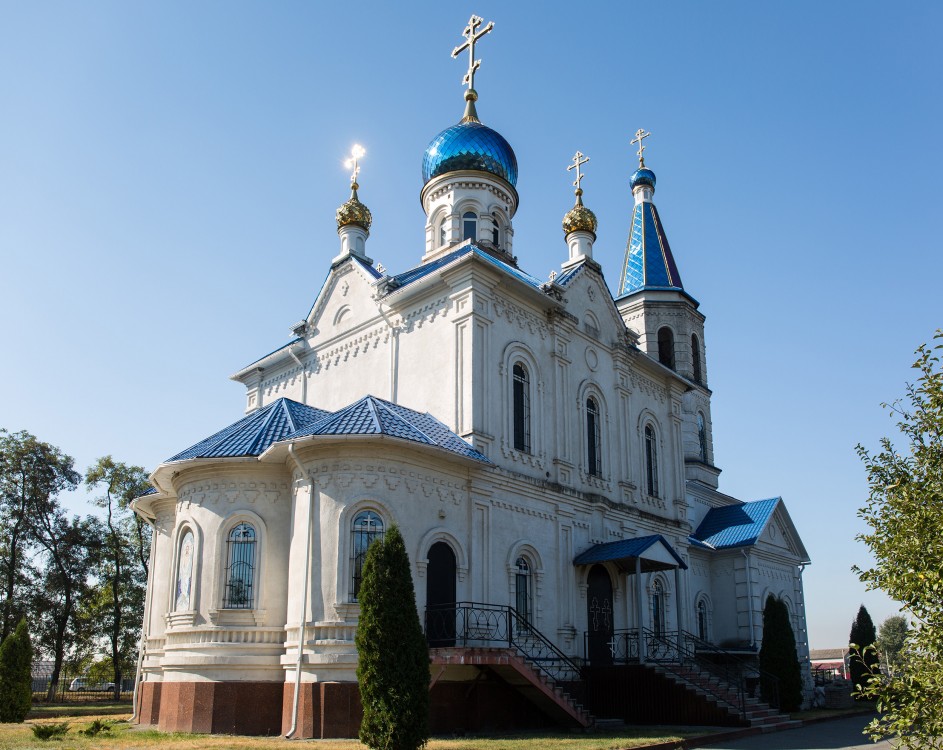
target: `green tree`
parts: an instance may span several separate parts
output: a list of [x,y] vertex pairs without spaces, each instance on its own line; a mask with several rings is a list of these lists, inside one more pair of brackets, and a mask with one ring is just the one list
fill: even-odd
[[893,674],[899,669],[901,653],[905,645],[910,629],[906,618],[902,615],[889,616],[879,627],[876,645],[877,649],[884,662],[888,674]]
[[32,650],[26,620],[22,618],[14,631],[4,639],[0,647],[0,722],[9,723],[19,723],[24,721],[31,708],[32,692],[32,679],[31,674]]
[[74,469],[74,460],[53,446],[24,431],[12,433],[0,429],[0,540],[0,582],[3,600],[0,627],[0,640],[5,639],[25,612],[28,586],[30,579],[28,561],[32,545],[30,518],[40,511],[42,506],[61,492],[76,488],[81,477]]
[[[801,669],[797,655],[795,638],[790,621],[788,609],[784,601],[778,597],[769,594],[764,607],[763,616],[763,636],[759,656],[759,664],[764,673],[761,677],[761,694],[764,701],[775,702],[778,686],[778,709],[788,712],[798,711],[802,703],[802,684]],[[765,675],[769,675],[776,679],[770,679]]]
[[857,686],[863,685],[867,679],[878,668],[878,659],[874,646],[877,637],[873,621],[864,605],[861,605],[850,630],[849,641],[850,646],[849,665],[852,685]]
[[359,591],[360,613],[356,638],[358,657],[357,675],[363,708],[363,719],[359,735],[362,742],[375,750],[415,750],[425,745],[428,738],[429,690],[430,678],[428,648],[423,635],[417,611],[409,561],[401,533],[394,524],[383,538],[372,543],[365,557],[361,587]]
[[89,489],[103,488],[104,494],[94,499],[95,504],[106,511],[105,527],[96,567],[98,586],[90,602],[96,621],[101,623],[108,646],[110,661],[113,667],[114,697],[119,700],[123,676],[132,667],[143,615],[147,573],[145,549],[149,543],[147,527],[130,509],[131,501],[145,492],[149,486],[145,469],[115,461],[110,455],[99,459],[87,472],[86,484]]
[[943,566],[943,537],[939,529],[943,511],[943,370],[938,352],[943,348],[943,331],[936,331],[934,346],[920,346],[914,366],[919,375],[915,383],[907,384],[904,399],[885,406],[897,420],[897,427],[907,447],[899,452],[889,438],[882,438],[880,450],[874,454],[859,445],[857,449],[866,469],[870,495],[859,515],[871,529],[857,538],[868,546],[875,560],[873,567],[855,570],[870,589],[879,588],[903,605],[903,610],[909,614],[913,628],[901,653],[900,669],[886,680],[874,675],[862,688],[862,695],[877,700],[881,715],[868,726],[873,737],[898,735],[902,748],[943,748]]

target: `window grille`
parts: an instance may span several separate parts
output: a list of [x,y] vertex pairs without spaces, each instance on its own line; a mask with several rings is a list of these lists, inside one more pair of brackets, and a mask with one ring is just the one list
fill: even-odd
[[227,544],[227,555],[228,563],[223,605],[224,609],[253,609],[256,542],[256,532],[253,526],[247,523],[240,523],[229,532]]
[[601,476],[601,440],[599,408],[594,398],[590,397],[586,403],[587,449],[587,462],[589,476]]
[[350,601],[356,603],[361,584],[363,565],[368,548],[373,541],[383,538],[384,528],[384,523],[378,514],[373,511],[364,511],[357,514],[353,522],[351,530],[351,580]]
[[513,383],[513,438],[515,450],[531,453],[531,416],[529,375],[523,364],[517,363],[512,367]]
[[646,425],[645,430],[646,482],[648,494],[653,497],[659,497],[658,466],[656,437],[653,429],[651,425]]

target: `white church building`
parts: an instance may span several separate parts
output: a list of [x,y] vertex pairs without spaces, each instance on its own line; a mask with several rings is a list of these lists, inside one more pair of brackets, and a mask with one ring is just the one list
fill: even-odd
[[[422,158],[423,243],[416,243],[416,266],[393,274],[369,258],[370,212],[359,197],[355,162],[350,199],[337,209],[338,246],[323,257],[329,272],[305,319],[294,326],[291,340],[232,376],[247,388],[243,417],[162,463],[151,476],[154,491],[134,501],[135,511],[154,525],[136,712],[140,722],[175,731],[289,734],[293,737],[356,737],[360,714],[355,641],[361,568],[367,545],[396,523],[410,555],[418,609],[430,644],[431,721],[434,731],[562,723],[586,726],[599,718],[758,723],[755,701],[707,694],[688,664],[698,660],[755,669],[766,596],[779,595],[790,609],[800,663],[809,664],[801,571],[810,559],[780,497],[745,502],[720,492],[714,454],[704,313],[683,283],[654,200],[656,176],[643,162],[645,132],[638,131],[639,165],[629,179],[626,256],[612,293],[593,254],[597,217],[582,203],[582,154],[573,157],[577,204],[564,216],[560,271],[541,281],[519,266],[514,252],[517,193],[518,162],[509,143],[476,115],[475,43],[492,28],[473,16],[456,54],[469,50],[464,116],[432,139]],[[581,682],[594,669],[609,697],[601,702]]]

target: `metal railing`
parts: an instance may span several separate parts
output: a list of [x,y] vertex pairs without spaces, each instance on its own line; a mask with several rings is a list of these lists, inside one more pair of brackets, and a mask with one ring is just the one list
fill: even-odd
[[581,668],[567,656],[511,606],[469,602],[459,602],[454,604],[426,607],[426,637],[430,647],[491,647],[498,646],[513,649],[538,672],[571,695],[578,692],[582,681]]

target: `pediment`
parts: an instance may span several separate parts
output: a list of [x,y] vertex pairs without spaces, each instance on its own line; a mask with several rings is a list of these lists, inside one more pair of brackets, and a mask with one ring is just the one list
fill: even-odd
[[376,319],[378,312],[374,285],[375,279],[354,259],[332,268],[305,321],[306,325],[305,336],[311,345],[337,338]]

